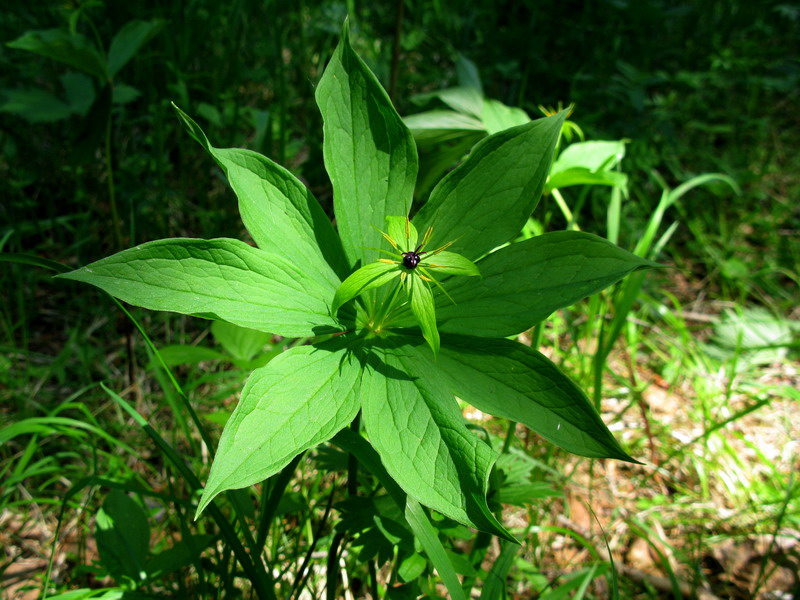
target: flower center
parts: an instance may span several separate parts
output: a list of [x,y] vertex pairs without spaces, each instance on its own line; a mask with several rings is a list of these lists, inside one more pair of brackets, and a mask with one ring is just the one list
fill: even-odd
[[420,254],[415,251],[411,251],[403,253],[403,264],[406,268],[411,269],[415,269],[419,263],[421,259]]

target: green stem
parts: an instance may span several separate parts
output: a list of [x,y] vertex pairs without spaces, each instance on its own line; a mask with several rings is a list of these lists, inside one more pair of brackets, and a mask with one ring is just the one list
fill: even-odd
[[[347,482],[348,488],[348,495],[354,498],[357,494],[357,487],[358,483],[357,479],[358,471],[358,461],[355,455],[349,452],[348,459],[348,478]],[[356,435],[359,435],[361,414],[360,411],[351,423],[350,428]]]
[[395,28],[392,51],[392,55],[390,71],[389,94],[390,100],[395,104],[396,96],[397,76],[399,68],[400,40],[401,40],[404,9],[404,0],[398,0],[397,3],[395,23]]
[[380,599],[377,578],[377,572],[374,559],[370,559],[368,563],[368,567],[370,579],[371,595],[376,600]]
[[122,249],[122,240],[120,220],[117,208],[111,152],[111,142],[112,112],[111,107],[109,107],[106,124],[105,147],[105,157],[108,185],[110,206],[112,217],[112,224],[116,247],[120,250]]
[[553,189],[551,193],[555,201],[569,225],[567,230],[574,230],[579,231],[580,229],[574,222],[574,218],[572,212],[567,205],[565,200],[558,189]]
[[517,422],[513,421],[509,421],[509,423],[502,449],[501,450],[501,454],[506,454],[508,451],[513,437],[515,433]]
[[[338,532],[334,537],[329,548],[327,560],[326,573],[326,599],[333,600],[336,596],[338,585],[338,558],[339,548],[344,539],[344,533]],[[357,477],[358,471],[358,460],[352,452],[348,452],[348,468],[347,487],[349,497],[353,498],[357,495],[358,487]],[[355,435],[359,436],[361,412],[359,412],[351,424],[350,429]]]

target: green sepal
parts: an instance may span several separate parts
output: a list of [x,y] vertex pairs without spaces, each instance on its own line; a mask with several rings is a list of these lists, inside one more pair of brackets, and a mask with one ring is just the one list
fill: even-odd
[[417,244],[418,238],[418,233],[416,228],[406,217],[386,216],[387,228],[387,234],[398,244],[400,251],[407,251],[414,250]]
[[332,303],[331,314],[335,315],[339,308],[347,302],[358,296],[366,291],[384,285],[401,274],[399,263],[373,262],[355,271],[338,287]]
[[442,251],[437,253],[433,253],[423,256],[421,264],[430,269],[434,269],[438,273],[467,276],[482,276],[475,263],[460,254],[446,251]]
[[410,303],[411,309],[421,329],[423,336],[436,356],[439,350],[440,342],[439,333],[436,325],[435,306],[432,293],[429,286],[422,280],[420,276],[410,275],[406,280],[406,290],[410,299]]

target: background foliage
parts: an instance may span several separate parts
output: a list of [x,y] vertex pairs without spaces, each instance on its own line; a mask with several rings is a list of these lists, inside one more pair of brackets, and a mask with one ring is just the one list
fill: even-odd
[[[169,104],[173,101],[198,119],[218,147],[249,147],[292,169],[331,213],[331,191],[322,164],[321,123],[313,92],[349,13],[354,46],[389,91],[402,116],[420,111],[418,95],[457,85],[459,55],[475,63],[486,95],[539,117],[539,107],[576,103],[572,118],[591,140],[629,140],[622,165],[631,195],[620,204],[618,243],[632,251],[645,233],[663,191],[709,170],[730,175],[742,189],[738,195],[721,182],[693,190],[667,210],[664,223],[679,223],[658,260],[677,266],[633,290],[630,301],[635,310],[620,326],[621,343],[605,354],[595,315],[613,315],[625,295],[607,296],[556,314],[548,326],[527,335],[582,384],[593,385],[606,417],[631,452],[661,467],[638,470],[579,461],[522,436],[511,449],[525,457],[528,505],[506,516],[528,533],[526,545],[513,560],[508,589],[525,597],[564,590],[605,598],[608,575],[606,555],[597,521],[587,515],[587,504],[595,510],[623,575],[622,597],[657,597],[710,589],[721,597],[798,589],[781,565],[796,559],[800,493],[792,469],[797,459],[797,317],[800,214],[798,210],[798,101],[800,5],[782,2],[615,0],[585,3],[411,1],[383,5],[355,2],[269,2],[107,3],[93,0],[82,3],[14,3],[0,15],[0,39],[7,43],[34,29],[73,28],[106,55],[116,34],[134,20],[151,23],[152,35],[109,82],[60,62],[6,45],[0,46],[0,248],[78,266],[133,244],[166,237],[243,236],[232,192],[200,147],[187,139]],[[103,543],[105,516],[133,510],[111,487],[145,490],[152,546],[137,540],[141,564],[172,548],[172,536],[205,547],[211,538],[187,535],[179,515],[158,513],[165,497],[189,497],[129,419],[97,384],[104,381],[169,434],[173,446],[192,456],[200,444],[178,409],[176,395],[128,320],[102,295],[58,281],[32,266],[4,263],[0,272],[2,442],[4,586],[41,586],[41,579],[18,574],[28,565],[39,578],[46,569],[57,522],[61,522],[54,589],[72,589],[128,575]],[[206,323],[170,315],[136,312],[206,419],[222,421],[235,401],[243,373],[265,355],[283,350],[278,338],[230,342],[231,332],[210,331]],[[330,546],[336,535],[325,526],[325,502],[335,485],[322,455],[302,464],[269,544],[292,571],[317,537]],[[589,187],[565,190],[573,224],[547,195],[534,216],[531,232],[579,226],[582,230],[608,236],[609,190]],[[175,549],[162,592],[198,588]],[[602,395],[592,376],[591,357],[606,354],[608,368]],[[305,533],[289,552],[283,535],[298,531]],[[485,428],[500,436],[507,425],[486,421]],[[71,491],[66,512],[59,518],[61,499]],[[355,579],[370,578],[352,566]]]

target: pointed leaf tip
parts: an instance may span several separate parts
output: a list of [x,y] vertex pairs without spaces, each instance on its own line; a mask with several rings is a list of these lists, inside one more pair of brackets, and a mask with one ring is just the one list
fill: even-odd
[[329,439],[352,421],[360,407],[361,366],[339,341],[312,346],[295,347],[283,353],[251,374],[242,392],[241,399],[225,427],[196,513],[197,517],[218,494],[224,491],[243,488],[264,480],[281,470],[298,454]]

